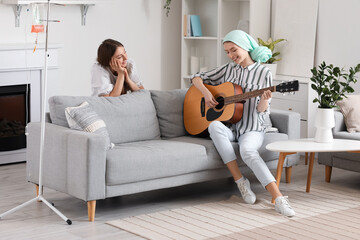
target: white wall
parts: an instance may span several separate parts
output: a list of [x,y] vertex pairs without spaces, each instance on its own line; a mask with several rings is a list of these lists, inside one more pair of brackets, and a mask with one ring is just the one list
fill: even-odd
[[181,9],[181,0],[173,0],[170,6],[171,8],[167,18],[165,14],[161,14],[162,31],[161,34],[161,50],[162,54],[161,65],[161,80],[160,85],[161,89],[176,89],[181,87],[181,26],[182,22]]
[[[360,8],[360,0],[319,0],[319,6],[318,23],[315,56],[315,65],[319,65],[323,60],[328,64],[333,63],[335,66],[344,67],[347,71],[349,67],[354,66],[360,63],[360,46],[359,42],[360,36],[359,18]],[[358,81],[355,87],[356,93],[360,94],[360,76],[358,73]]]
[[[91,94],[90,85],[90,68],[95,61],[98,46],[105,38],[112,38],[124,43],[129,57],[135,60],[146,89],[172,89],[180,87],[180,53],[181,7],[179,1],[173,1],[169,18],[164,17],[163,4],[165,0],[118,0],[110,2],[105,1],[89,8],[86,21],[86,26],[81,26],[81,13],[79,5],[53,6],[51,10],[51,19],[59,19],[61,23],[50,23],[49,42],[63,44],[64,46],[59,52],[59,76],[61,83],[52,84],[57,88],[52,93],[59,95],[87,95]],[[31,11],[22,10],[20,27],[16,28],[13,6],[0,4],[0,43],[33,43],[36,35],[30,33],[30,27],[32,22]],[[45,41],[43,33],[40,37],[41,42]]]
[[[360,63],[360,44],[358,43],[360,38],[360,28],[358,25],[359,20],[360,4],[360,0],[319,0],[317,25],[315,45],[314,66],[318,66],[323,60],[328,64],[334,64],[335,66],[344,67],[347,71],[350,66],[354,66]],[[272,34],[273,34],[276,10],[276,0],[273,0],[272,25]],[[358,81],[355,86],[355,90],[358,95],[360,92],[360,75],[358,75]],[[290,1],[303,2],[300,0],[288,0]],[[306,16],[306,12],[301,13]]]

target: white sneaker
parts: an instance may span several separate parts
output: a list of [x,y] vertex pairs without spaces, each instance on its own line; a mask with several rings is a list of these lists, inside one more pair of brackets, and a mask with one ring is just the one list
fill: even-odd
[[256,196],[252,191],[250,187],[250,183],[248,179],[246,179],[242,181],[237,183],[238,188],[240,192],[245,203],[250,204],[254,204],[256,200]]
[[285,216],[290,217],[294,216],[295,215],[295,211],[292,208],[289,203],[288,196],[280,196],[275,199],[275,210],[279,213]]

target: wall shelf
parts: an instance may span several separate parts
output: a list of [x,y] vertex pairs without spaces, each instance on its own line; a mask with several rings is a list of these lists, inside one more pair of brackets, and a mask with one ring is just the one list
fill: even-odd
[[217,40],[217,37],[184,37],[185,41],[186,39],[193,40]]
[[[51,1],[49,2],[53,4],[70,5],[81,5],[82,25],[86,25],[86,18],[87,12],[89,7],[94,5],[99,2],[96,0],[54,0],[56,1]],[[22,8],[22,7],[32,3],[41,3],[45,4],[49,1],[45,0],[2,0],[2,3],[5,4],[14,5],[15,21],[15,27],[19,27],[20,25],[20,16]]]

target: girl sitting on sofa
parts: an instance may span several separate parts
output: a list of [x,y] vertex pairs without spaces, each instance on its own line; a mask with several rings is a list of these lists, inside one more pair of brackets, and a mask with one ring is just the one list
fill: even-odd
[[92,96],[110,96],[115,97],[132,91],[136,91],[144,88],[138,74],[133,61],[129,59],[123,45],[118,41],[111,39],[107,39],[102,42],[98,49],[97,62],[92,66],[91,75]]
[[[287,198],[282,195],[273,176],[264,161],[260,156],[258,150],[262,146],[264,139],[264,114],[269,113],[270,109],[269,102],[272,96],[271,91],[267,90],[259,97],[249,99],[244,103],[243,110],[243,117],[238,123],[234,124],[229,127],[218,121],[212,121],[208,128],[211,138],[219,154],[231,173],[236,183],[245,202],[249,204],[255,203],[256,197],[250,187],[250,182],[241,174],[231,142],[237,140],[238,142],[241,157],[246,164],[253,172],[264,188],[267,189],[275,200],[275,210],[284,215],[290,217],[295,215],[295,211],[291,207]],[[206,104],[210,107],[215,107],[218,103],[210,91],[202,84],[218,85],[226,82],[230,82],[239,85],[243,88],[244,92],[248,92],[268,87],[272,85],[272,76],[270,70],[259,63],[266,62],[272,55],[270,50],[265,47],[260,47],[252,37],[246,33],[240,30],[233,30],[224,37],[223,44],[224,49],[227,55],[233,62],[224,65],[212,70],[195,74],[191,77],[193,85],[204,95]]]

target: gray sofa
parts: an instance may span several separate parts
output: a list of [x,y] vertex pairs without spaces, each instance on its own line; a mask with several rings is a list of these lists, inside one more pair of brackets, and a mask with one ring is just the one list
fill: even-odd
[[[318,163],[325,165],[325,181],[330,182],[331,177],[332,167],[334,167],[352,171],[360,172],[360,157],[359,153],[341,152],[335,152],[331,153],[319,153],[318,158]],[[339,139],[345,139],[360,140],[360,132],[356,132],[352,133],[347,132],[346,127],[344,120],[343,114],[339,111],[334,111],[335,119],[335,126],[332,131],[333,131],[333,137]]]
[[[210,138],[200,138],[187,135],[183,125],[183,102],[187,90],[155,91],[142,90],[133,93],[111,98],[89,97],[54,96],[49,99],[50,116],[46,124],[45,139],[45,150],[43,168],[43,185],[50,188],[83,200],[88,203],[90,221],[94,220],[96,200],[153,190],[178,186],[229,177],[230,173],[223,164]],[[106,150],[105,137],[102,135],[69,129],[65,116],[64,109],[69,106],[79,106],[84,100],[88,102],[105,122],[110,136],[110,140],[116,145],[113,149]],[[280,133],[267,133],[260,153],[270,169],[276,169],[278,157],[278,153],[268,151],[264,148],[268,143],[279,140],[300,138],[300,117],[299,113],[277,110],[272,110],[270,115],[273,125],[278,128]],[[27,180],[36,184],[38,183],[40,123],[30,123],[28,127],[27,168]],[[299,161],[299,155],[293,155],[286,159],[284,166],[289,169]],[[245,176],[249,170],[238,156],[239,165]],[[239,157],[238,145],[234,142],[234,147]]]

